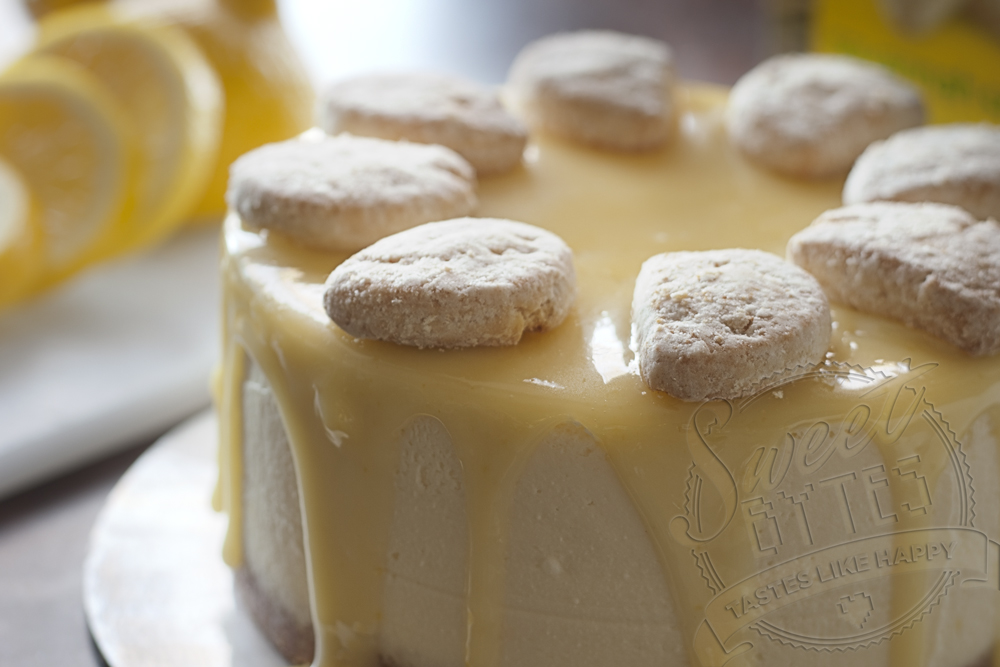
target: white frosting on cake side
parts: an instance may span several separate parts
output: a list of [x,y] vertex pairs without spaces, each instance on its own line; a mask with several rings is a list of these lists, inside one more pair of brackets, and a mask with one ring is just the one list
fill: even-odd
[[506,667],[546,667],[558,664],[593,667],[621,664],[633,667],[682,666],[689,664],[675,609],[654,544],[607,456],[590,433],[577,423],[567,423],[553,429],[536,449],[518,477],[510,510],[505,579],[503,634],[500,664]]
[[395,499],[387,553],[379,647],[384,660],[395,665],[432,664],[441,667],[461,667],[464,663],[467,624],[465,599],[468,541],[468,520],[462,468],[447,431],[440,421],[428,416],[417,416],[404,427],[400,444],[399,464],[395,474]]

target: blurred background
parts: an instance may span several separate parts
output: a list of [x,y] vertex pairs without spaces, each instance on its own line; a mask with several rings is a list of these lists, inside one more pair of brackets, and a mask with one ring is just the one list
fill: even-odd
[[[708,0],[701,2],[630,0],[614,4],[597,0],[570,0],[465,2],[461,0],[373,0],[369,2],[325,2],[318,0],[278,0],[277,8],[283,27],[299,53],[313,82],[317,84],[364,70],[404,67],[438,69],[461,73],[485,82],[501,83],[514,56],[525,43],[552,32],[598,26],[654,36],[669,41],[678,51],[690,55],[681,64],[683,75],[731,84],[742,73],[748,60],[765,55],[766,12],[753,0]],[[4,0],[0,3],[0,59],[7,63],[31,47],[34,27],[28,5],[41,8],[47,3]],[[706,43],[719,50],[718,54],[707,54]]]
[[373,70],[437,70],[500,85],[516,52],[533,39],[558,31],[601,27],[660,38],[672,45],[681,77],[729,85],[770,54],[801,50],[841,52],[882,62],[924,89],[933,122],[1000,120],[1000,0],[366,0],[126,0],[88,5],[61,0],[0,0],[0,665],[97,666],[80,607],[80,568],[93,519],[115,481],[142,450],[166,430],[209,404],[208,379],[217,355],[217,237],[228,163],[252,147],[293,136],[312,124],[314,93],[336,79]]

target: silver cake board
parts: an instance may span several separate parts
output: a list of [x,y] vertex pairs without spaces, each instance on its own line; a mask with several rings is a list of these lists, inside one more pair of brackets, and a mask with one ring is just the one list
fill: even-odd
[[115,486],[96,522],[84,567],[83,598],[87,620],[94,642],[110,667],[283,667],[287,664],[257,629],[235,600],[232,574],[221,558],[226,518],[212,510],[210,503],[217,473],[216,448],[217,434],[215,414],[208,410],[175,428],[141,456]]

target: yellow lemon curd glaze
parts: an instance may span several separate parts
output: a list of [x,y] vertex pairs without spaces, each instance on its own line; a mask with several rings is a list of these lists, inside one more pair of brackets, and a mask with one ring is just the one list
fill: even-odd
[[[224,360],[217,387],[221,424],[219,501],[231,513],[225,558],[234,566],[241,564],[241,390],[246,355],[259,364],[272,386],[292,447],[300,488],[317,646],[314,666],[376,665],[376,642],[400,432],[415,415],[432,415],[445,425],[462,465],[469,514],[467,665],[496,665],[501,644],[506,521],[515,483],[534,446],[557,425],[578,421],[603,448],[645,523],[669,584],[692,664],[714,665],[780,650],[819,664],[847,664],[874,650],[880,664],[924,665],[928,632],[941,622],[960,623],[941,590],[995,586],[997,531],[971,527],[997,521],[973,519],[969,475],[987,487],[1000,471],[969,466],[977,443],[995,441],[1000,393],[1000,359],[970,357],[940,340],[896,323],[836,305],[828,363],[775,381],[750,399],[699,405],[647,389],[637,374],[629,348],[631,294],[642,261],[659,252],[734,247],[759,248],[782,255],[789,237],[839,201],[841,182],[806,183],[783,180],[747,164],[728,144],[723,123],[724,89],[692,84],[682,88],[677,136],[668,148],[648,155],[623,155],[593,150],[536,134],[520,170],[481,182],[478,214],[526,221],[559,233],[574,250],[579,289],[572,315],[554,331],[527,334],[516,347],[438,351],[353,339],[328,320],[321,305],[324,280],[343,257],[305,250],[271,234],[246,231],[232,214],[225,225]],[[828,566],[861,592],[892,596],[873,623],[847,638],[796,632],[795,623],[829,611],[855,588],[834,588]],[[769,491],[790,489],[791,480],[823,497],[830,508],[842,494],[855,508],[848,526],[813,523],[810,535],[796,522],[796,498],[763,514]],[[934,507],[920,506],[915,478],[936,494]],[[965,558],[962,578],[939,565]],[[856,508],[867,497],[875,515]],[[980,461],[996,461],[993,451],[981,451]],[[780,522],[783,538],[767,531]],[[913,556],[913,535],[924,544]]]

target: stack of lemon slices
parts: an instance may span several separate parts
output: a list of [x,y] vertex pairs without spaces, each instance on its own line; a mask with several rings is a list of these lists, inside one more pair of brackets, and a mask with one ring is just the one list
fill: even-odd
[[[181,23],[106,6],[89,5],[55,12],[41,20],[35,49],[0,75],[0,307],[55,284],[90,263],[152,244],[165,236],[189,216],[221,212],[223,205],[214,185],[225,176],[231,156],[224,154],[295,134],[308,126],[310,98],[305,93],[296,99],[291,121],[279,127],[262,126],[256,137],[240,128],[250,121],[225,109],[225,95],[233,85],[219,76],[229,76],[200,35]],[[243,115],[255,115],[251,107]]]

